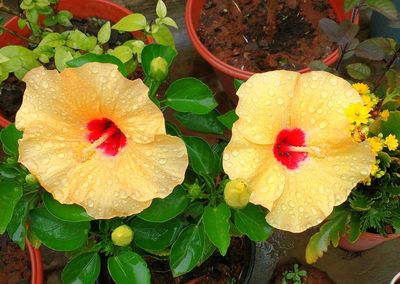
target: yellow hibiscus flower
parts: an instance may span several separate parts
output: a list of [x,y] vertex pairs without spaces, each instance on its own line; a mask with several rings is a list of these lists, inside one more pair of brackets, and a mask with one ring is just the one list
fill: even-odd
[[38,179],[43,187],[53,195],[55,199],[62,203],[69,204],[76,203],[84,207],[93,218],[103,219],[139,213],[150,205],[153,198],[163,198],[170,194],[175,186],[183,181],[188,162],[186,148],[181,139],[166,134],[162,112],[148,98],[148,89],[141,80],[130,81],[122,76],[113,64],[90,63],[78,68],[66,69],[60,73],[39,67],[27,73],[24,79],[26,87],[22,105],[16,116],[16,127],[24,132],[23,137],[19,142],[19,161],[29,169]]
[[230,179],[242,178],[247,184],[251,193],[250,202],[261,205],[269,210],[266,219],[271,225],[279,229],[294,232],[301,232],[322,222],[332,211],[333,207],[344,202],[356,184],[368,177],[375,160],[369,141],[358,143],[353,142],[349,128],[349,122],[343,111],[352,103],[361,103],[361,98],[348,82],[327,72],[311,72],[304,74],[287,71],[275,71],[254,75],[238,89],[239,102],[236,111],[239,118],[233,126],[231,140],[224,151],[223,166]]

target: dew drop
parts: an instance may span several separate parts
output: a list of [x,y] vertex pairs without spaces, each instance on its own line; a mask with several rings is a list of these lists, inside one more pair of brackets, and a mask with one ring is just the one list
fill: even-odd
[[315,108],[313,106],[309,106],[308,110],[310,113],[314,113],[315,112]]
[[226,162],[225,164],[224,162],[224,167],[229,168],[230,168],[234,165],[230,162]]
[[323,121],[319,123],[319,128],[323,129],[327,127],[328,125],[329,124],[325,121]]
[[233,151],[232,154],[233,157],[238,157],[239,156],[239,152],[237,151]]
[[160,159],[159,162],[159,164],[163,165],[166,164],[166,160],[164,159]]
[[152,151],[150,150],[146,150],[145,153],[145,155],[149,157],[150,156],[152,155]]
[[92,199],[88,199],[87,204],[88,202],[88,207],[93,207],[94,205],[94,203]]
[[278,98],[276,102],[277,102],[278,105],[282,105],[284,102],[284,101],[282,98]]

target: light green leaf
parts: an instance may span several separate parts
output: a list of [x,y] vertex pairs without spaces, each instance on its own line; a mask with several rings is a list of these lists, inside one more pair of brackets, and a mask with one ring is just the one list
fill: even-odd
[[0,49],[0,54],[10,59],[2,64],[2,69],[9,73],[14,72],[18,79],[22,79],[25,74],[30,70],[41,65],[37,60],[38,57],[36,53],[22,46],[9,45]]
[[108,50],[108,53],[114,56],[119,59],[122,63],[125,63],[129,61],[133,57],[133,53],[131,49],[129,47],[125,46],[119,46],[114,49],[112,49]]
[[158,28],[156,32],[152,32],[152,35],[156,42],[162,45],[170,46],[171,48],[175,49],[175,45],[173,36],[171,32],[166,26],[162,25],[158,25]]
[[150,284],[150,273],[146,263],[139,255],[134,252],[130,251],[121,251],[118,255],[108,258],[108,270],[116,284]]
[[0,206],[1,210],[0,219],[0,234],[3,234],[12,218],[14,212],[14,208],[22,196],[23,191],[21,186],[12,181],[0,181]]
[[67,263],[62,272],[61,277],[63,283],[66,284],[72,283],[81,284],[91,284],[95,282],[99,275],[100,271],[100,256],[96,253],[88,253],[82,254],[77,256]]
[[37,209],[31,210],[30,215],[30,230],[32,230],[41,242],[42,242],[48,247],[57,251],[71,251],[77,249],[83,245],[87,240],[90,225],[89,222],[69,222],[63,221],[55,217],[42,207]]
[[145,16],[141,14],[137,13],[133,13],[123,18],[115,24],[112,27],[112,29],[123,31],[131,32],[135,31],[142,30],[146,27],[147,22]]
[[242,209],[234,210],[234,224],[239,231],[244,234],[248,236],[251,240],[256,241],[264,241],[269,238],[273,231],[272,227],[266,222],[265,217],[266,213],[264,211],[260,206],[254,205],[249,203],[246,207]]
[[156,13],[159,18],[165,18],[167,14],[167,8],[165,4],[162,0],[158,0],[156,7]]
[[64,46],[60,46],[55,49],[55,54],[54,58],[56,67],[58,71],[63,71],[66,66],[67,62],[73,59],[73,57],[71,53],[71,49],[68,48]]
[[27,21],[24,19],[19,18],[18,21],[18,25],[19,29],[22,29],[20,30],[24,29],[25,25],[26,27]]
[[103,44],[109,41],[111,34],[111,26],[110,21],[107,21],[100,29],[97,36],[99,44]]
[[230,208],[224,203],[220,203],[217,207],[206,206],[204,209],[203,220],[204,228],[205,232],[209,239],[219,250],[222,256],[225,256],[229,246],[230,242],[230,225],[229,221],[231,214]]
[[165,104],[175,110],[182,112],[189,112],[197,114],[204,114],[208,113],[214,109],[218,105],[211,91],[208,86],[201,81],[197,79],[193,78],[183,78],[173,82],[168,88],[165,93],[166,100]]
[[163,18],[160,22],[164,24],[175,28],[178,29],[178,27],[176,23],[173,19],[169,17],[164,17],[166,18]]
[[66,41],[66,37],[64,35],[57,33],[49,33],[43,38],[39,44],[39,46],[46,46],[53,47],[57,47],[65,45]]

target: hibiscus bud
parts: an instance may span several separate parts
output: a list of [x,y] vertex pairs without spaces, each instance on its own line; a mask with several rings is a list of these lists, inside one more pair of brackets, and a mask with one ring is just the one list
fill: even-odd
[[13,165],[17,164],[17,158],[13,157],[8,157],[6,160],[7,164],[9,165]]
[[25,177],[25,182],[29,185],[34,185],[38,182],[37,178],[33,175],[31,174],[27,174]]
[[157,57],[153,59],[150,64],[150,69],[149,73],[150,77],[151,77],[160,82],[165,80],[168,74],[168,63],[164,58],[160,57]]
[[248,204],[250,196],[250,192],[249,192],[247,183],[242,179],[236,179],[228,182],[225,187],[224,192],[224,198],[226,203],[231,207],[237,209],[243,208]]
[[200,197],[202,193],[201,188],[197,183],[193,184],[188,187],[188,192],[190,197],[195,198],[196,198]]
[[113,231],[111,235],[111,238],[114,244],[118,246],[125,246],[129,245],[132,241],[133,237],[133,232],[131,228],[129,226],[125,225],[121,225],[114,230]]

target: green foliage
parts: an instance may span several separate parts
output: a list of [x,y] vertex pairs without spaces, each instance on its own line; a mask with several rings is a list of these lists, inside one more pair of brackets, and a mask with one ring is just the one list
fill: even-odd
[[286,280],[292,281],[289,283],[298,284],[303,284],[302,280],[302,276],[303,277],[307,275],[307,272],[304,270],[299,270],[299,266],[298,264],[294,264],[293,266],[293,270],[285,271],[283,274],[282,284],[284,284],[288,283]]
[[224,135],[225,128],[218,118],[220,117],[217,111],[215,110],[203,115],[199,115],[191,113],[183,113],[179,112],[175,114],[176,119],[184,126],[188,129],[193,130],[199,132],[213,134]]
[[219,249],[220,253],[224,256],[226,253],[230,243],[230,226],[229,221],[231,214],[230,209],[224,202],[215,207],[208,206],[204,208],[203,221],[204,229],[207,236],[212,243]]
[[96,253],[86,253],[77,256],[70,261],[68,263],[64,268],[62,272],[61,277],[63,283],[74,283],[91,284],[95,282],[99,275],[100,271],[100,256]]
[[122,251],[115,256],[108,258],[108,268],[109,272],[116,284],[150,284],[150,273],[146,263],[141,256],[134,252],[130,251]]

